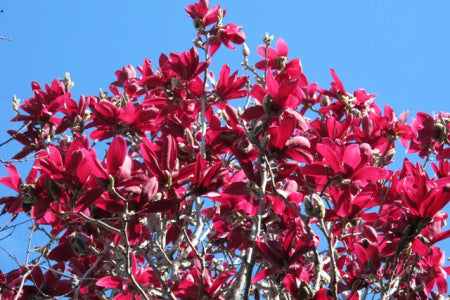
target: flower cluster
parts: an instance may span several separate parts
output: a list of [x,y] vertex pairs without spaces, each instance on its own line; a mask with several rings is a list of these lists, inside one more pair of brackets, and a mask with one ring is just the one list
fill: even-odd
[[[448,215],[442,211],[450,199],[450,114],[442,112],[434,116],[421,112],[408,124],[408,111],[397,116],[388,105],[383,110],[376,104],[374,95],[362,90],[349,93],[333,69],[331,86],[327,89],[308,81],[298,58],[288,59],[288,45],[281,37],[272,48],[273,38],[266,35],[257,52],[261,58],[251,67],[248,47],[244,45],[244,69],[252,75],[243,76],[224,64],[217,77],[210,69],[214,56],[222,45],[232,49],[246,40],[240,26],[222,23],[226,12],[218,6],[211,8],[207,0],[202,0],[185,8],[196,29],[195,47],[180,53],[161,54],[157,67],[147,58],[140,67],[126,66],[116,72],[117,79],[109,87],[111,95],[81,96],[78,102],[72,99],[70,76],[45,87],[32,83],[34,96],[18,107],[18,114],[12,121],[23,123],[22,130],[8,132],[23,147],[13,159],[34,155],[34,163],[28,175],[22,179],[14,164],[5,164],[8,174],[0,182],[14,190],[16,195],[0,198],[1,214],[28,214],[33,220],[32,231],[48,229],[49,242],[32,259],[13,271],[0,270],[0,299],[29,299],[65,297],[84,299],[244,299],[253,298],[314,299],[361,299],[368,294],[379,294],[381,299],[438,299],[448,293],[446,280],[450,267],[444,266],[445,254],[435,243],[450,237],[450,230],[443,230]],[[399,142],[426,161],[423,165],[405,159],[400,170],[389,170]],[[234,98],[246,101],[244,108],[235,109],[230,103]],[[436,161],[427,166],[432,157]]]

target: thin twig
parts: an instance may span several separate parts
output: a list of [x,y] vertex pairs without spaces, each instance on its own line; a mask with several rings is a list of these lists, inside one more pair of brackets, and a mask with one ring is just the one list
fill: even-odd
[[74,292],[74,297],[72,298],[76,300],[78,299],[81,286],[81,284],[85,279],[86,281],[87,276],[96,268],[100,261],[101,261],[102,257],[103,256],[99,255],[96,260],[94,264],[87,270],[79,280],[77,280],[77,286]]
[[[133,285],[138,291],[143,298],[147,300],[151,300],[150,299],[145,292],[134,276],[132,269],[131,260],[131,248],[129,240],[128,231],[128,215],[129,217],[128,201],[126,200],[124,201],[125,211],[125,215],[123,219],[123,231],[125,238],[125,245],[126,249],[125,251],[125,255],[127,274],[129,277]],[[115,187],[111,187],[113,188],[111,189],[115,191]],[[118,195],[117,191],[116,192]]]

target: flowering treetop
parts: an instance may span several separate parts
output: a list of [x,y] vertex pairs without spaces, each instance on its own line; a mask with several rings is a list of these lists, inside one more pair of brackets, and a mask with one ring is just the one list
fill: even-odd
[[[226,11],[217,6],[211,8],[207,0],[200,1],[185,8],[195,27],[194,47],[179,53],[161,54],[157,66],[147,58],[139,67],[126,66],[116,72],[116,79],[109,87],[110,95],[102,92],[97,96],[82,96],[75,102],[70,91],[73,84],[68,76],[42,88],[37,82],[32,83],[33,96],[20,105],[15,101],[16,115],[11,121],[23,123],[21,129],[7,132],[23,146],[12,160],[35,156],[34,164],[28,175],[22,178],[12,162],[5,165],[9,175],[0,179],[2,183],[15,191],[15,195],[1,198],[2,214],[27,214],[34,220],[30,235],[38,229],[48,233],[48,242],[37,250],[29,250],[26,261],[15,270],[0,272],[0,294],[3,299],[43,299],[61,297],[88,299],[247,299],[251,297],[277,299],[364,299],[368,295],[379,294],[381,299],[438,299],[447,293],[445,254],[435,243],[450,237],[450,231],[442,229],[448,217],[442,210],[450,200],[450,114],[442,112],[434,116],[421,112],[408,124],[408,111],[397,116],[388,105],[382,109],[376,104],[374,95],[362,90],[348,93],[333,68],[331,88],[326,89],[308,81],[298,58],[290,59],[287,43],[266,34],[257,52],[260,57],[252,67],[242,27],[223,23]],[[225,64],[216,75],[211,70],[215,55],[223,46],[233,49],[242,44],[245,76]],[[401,170],[390,170],[397,141],[424,160],[423,164],[404,161]],[[244,99],[245,107],[237,109],[230,104],[233,99]],[[432,157],[431,169],[426,167]]]

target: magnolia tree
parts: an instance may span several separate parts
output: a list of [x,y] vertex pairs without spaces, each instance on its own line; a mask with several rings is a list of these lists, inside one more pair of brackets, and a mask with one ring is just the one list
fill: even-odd
[[[2,213],[13,219],[20,214],[31,216],[30,241],[34,232],[43,231],[46,238],[39,247],[28,247],[26,261],[13,270],[0,272],[1,299],[44,299],[66,297],[77,299],[363,299],[443,299],[447,293],[445,254],[435,243],[450,237],[450,230],[443,230],[448,215],[442,211],[450,198],[450,114],[442,112],[433,116],[420,111],[408,125],[408,111],[397,115],[388,105],[381,109],[374,101],[375,96],[363,90],[348,93],[333,69],[331,87],[326,89],[308,81],[302,71],[300,60],[288,58],[288,45],[282,40],[266,35],[257,50],[260,60],[250,64],[244,33],[238,25],[224,23],[225,11],[202,0],[185,8],[196,30],[193,48],[181,53],[161,54],[156,67],[148,58],[136,70],[129,65],[116,72],[117,80],[110,85],[110,95],[102,92],[97,96],[81,96],[78,102],[72,99],[70,76],[42,87],[36,82],[32,83],[33,96],[21,104],[13,102],[17,114],[11,121],[23,123],[20,131],[9,130],[10,137],[24,145],[11,161],[33,156],[33,165],[28,175],[21,177],[13,163],[4,164],[10,176],[1,178],[0,182],[14,190],[15,195],[1,198]],[[242,76],[225,64],[216,75],[211,71],[216,51],[225,46],[233,50],[236,44],[243,46]],[[421,162],[415,163],[405,159],[400,170],[390,170],[398,141]],[[241,99],[245,106],[237,109],[229,104],[232,99]]]

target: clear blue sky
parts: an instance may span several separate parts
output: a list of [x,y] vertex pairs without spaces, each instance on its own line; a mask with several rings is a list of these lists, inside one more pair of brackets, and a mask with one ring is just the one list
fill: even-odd
[[[418,111],[433,112],[450,111],[448,91],[450,83],[450,1],[421,1],[356,0],[346,1],[275,1],[263,0],[259,1],[221,1],[221,6],[228,10],[224,22],[233,22],[244,27],[252,54],[249,60],[257,62],[256,46],[260,45],[265,32],[284,38],[290,48],[289,58],[300,57],[305,73],[310,81],[317,81],[321,87],[327,88],[331,79],[329,68],[334,67],[348,91],[363,88],[378,95],[378,103],[382,107],[388,102],[398,114],[409,109],[411,118]],[[146,56],[156,62],[161,52],[182,51],[191,48],[194,35],[192,23],[182,8],[193,2],[174,0],[159,1],[139,0],[134,1],[100,0],[90,1],[10,0],[0,2],[0,6],[5,12],[0,14],[0,35],[13,38],[12,42],[0,41],[0,142],[8,138],[5,130],[18,126],[8,122],[13,116],[11,101],[13,94],[22,99],[31,97],[30,83],[34,80],[42,84],[51,82],[52,78],[62,78],[65,72],[70,72],[76,85],[72,91],[76,100],[80,94],[97,94],[100,87],[107,91],[108,84],[115,80],[114,71],[125,65],[140,65]],[[217,55],[216,69],[226,62],[236,69],[241,59],[240,50],[233,53],[220,49]],[[23,241],[8,239],[0,241],[0,246],[26,250]],[[0,158],[9,159],[18,146],[14,142],[0,149]],[[11,265],[11,261],[0,253],[0,268]],[[0,196],[12,193],[8,189],[0,187]],[[450,241],[442,245],[450,256]],[[0,166],[0,177],[6,174],[4,168]]]

